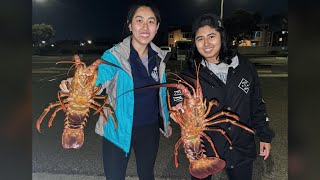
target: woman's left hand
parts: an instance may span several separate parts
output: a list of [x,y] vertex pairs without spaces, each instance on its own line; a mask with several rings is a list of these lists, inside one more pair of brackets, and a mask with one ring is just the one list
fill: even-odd
[[171,128],[170,124],[168,124],[167,129],[168,129],[167,134],[167,136],[165,137],[169,138],[172,134],[172,126]]
[[260,154],[258,155],[263,156],[264,156],[264,160],[266,160],[268,157],[270,153],[271,148],[271,144],[269,143],[264,142],[260,142]]

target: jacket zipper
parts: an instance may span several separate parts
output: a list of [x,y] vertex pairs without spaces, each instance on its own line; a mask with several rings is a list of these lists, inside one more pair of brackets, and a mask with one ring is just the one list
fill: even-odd
[[[147,72],[147,75],[150,77],[151,76],[148,69],[145,67],[141,59],[138,57],[137,59],[141,64],[142,62],[142,64]],[[148,62],[147,66],[150,66],[149,65],[149,61],[154,57],[156,56],[152,56],[151,58],[148,58]],[[149,68],[150,67],[148,67],[148,68]]]

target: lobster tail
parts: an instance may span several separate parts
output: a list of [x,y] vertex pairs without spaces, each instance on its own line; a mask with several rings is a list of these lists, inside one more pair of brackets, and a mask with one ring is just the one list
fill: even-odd
[[86,120],[86,117],[84,116],[80,116],[76,114],[73,115],[69,114],[66,118],[65,127],[63,131],[62,138],[62,144],[63,148],[68,149],[72,148],[77,149],[81,148],[84,142],[84,131],[83,131]]
[[194,177],[202,179],[212,174],[214,174],[218,172],[224,168],[226,163],[225,161],[219,158],[215,157],[207,157],[191,161],[189,167],[190,172]]
[[66,128],[63,130],[62,139],[62,144],[63,148],[68,149],[72,149],[70,148],[77,149],[81,148],[84,142],[84,134],[83,129],[78,129]]

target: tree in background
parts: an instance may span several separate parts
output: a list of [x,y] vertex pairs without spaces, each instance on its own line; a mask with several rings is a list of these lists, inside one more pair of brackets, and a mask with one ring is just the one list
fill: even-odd
[[240,9],[235,11],[232,15],[223,19],[226,30],[230,39],[231,40],[237,44],[240,41],[246,39],[252,39],[253,31],[257,30],[257,24],[261,21],[262,17],[257,13],[253,13]]
[[43,23],[39,24],[33,24],[32,27],[32,41],[36,48],[40,46],[42,41],[47,41],[45,42],[51,41],[49,40],[55,36],[55,31],[51,25]]
[[274,32],[275,31],[288,30],[288,20],[287,15],[277,14],[273,14],[273,15],[265,17],[264,20],[265,22],[270,24]]

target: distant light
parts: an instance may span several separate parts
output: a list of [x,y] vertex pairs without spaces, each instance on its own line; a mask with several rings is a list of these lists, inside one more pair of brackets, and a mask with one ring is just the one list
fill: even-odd
[[80,43],[80,46],[84,46],[85,44],[84,43]]
[[236,45],[236,40],[233,40],[232,43],[232,45]]
[[90,44],[93,42],[90,40],[87,41],[89,45]]
[[282,31],[282,34],[285,34],[286,32],[287,31]]
[[51,47],[54,47],[54,44],[51,44]]
[[279,41],[282,41],[282,38],[280,36]]
[[41,42],[44,44],[47,42],[43,41]]
[[39,3],[43,3],[47,1],[48,0],[32,0]]

